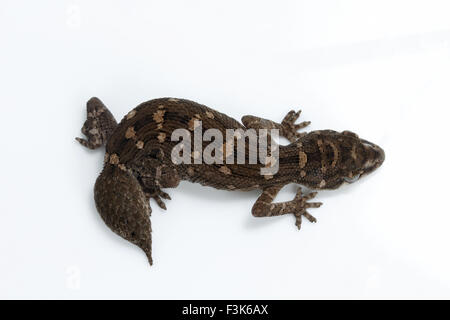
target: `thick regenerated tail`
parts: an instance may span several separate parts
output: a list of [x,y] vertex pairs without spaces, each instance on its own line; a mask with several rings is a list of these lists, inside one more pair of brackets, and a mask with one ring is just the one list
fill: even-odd
[[143,191],[139,183],[135,177],[128,172],[117,167],[107,164],[98,178],[95,184],[94,193],[95,201],[97,209],[107,226],[118,235],[140,247],[144,251],[147,256],[149,263],[152,264],[151,249],[151,226],[150,217],[151,209]]

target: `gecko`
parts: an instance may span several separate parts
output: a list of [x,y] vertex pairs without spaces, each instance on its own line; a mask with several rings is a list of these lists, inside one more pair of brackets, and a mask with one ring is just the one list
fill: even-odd
[[[258,190],[262,191],[250,211],[254,217],[267,217],[291,214],[295,217],[295,225],[300,229],[303,217],[313,223],[317,219],[309,213],[307,209],[320,207],[322,203],[309,201],[316,197],[318,190],[335,189],[346,183],[353,183],[381,166],[386,156],[382,148],[350,131],[319,130],[308,132],[299,131],[309,125],[309,121],[297,122],[301,111],[290,110],[280,123],[252,115],[243,116],[240,122],[218,111],[187,99],[169,98],[155,99],[142,103],[132,110],[118,123],[112,114],[100,99],[93,97],[87,103],[87,118],[81,130],[86,138],[75,138],[84,147],[95,150],[105,145],[105,153],[103,169],[95,182],[94,197],[97,210],[105,224],[114,232],[142,249],[152,266],[151,208],[150,199],[154,200],[159,207],[166,209],[165,200],[172,199],[163,189],[176,187],[183,180],[229,191],[243,191]],[[176,129],[184,129],[192,133],[201,120],[203,133],[212,128],[224,133],[229,129],[256,130],[267,129],[276,130],[289,141],[289,145],[278,145],[277,173],[262,175],[260,169],[268,163],[175,163],[171,156],[178,141],[172,141],[171,136]],[[291,183],[300,185],[293,200],[275,203],[274,198],[284,186]],[[226,154],[229,141],[225,141],[221,151]],[[192,159],[199,156],[188,150]],[[301,186],[312,190],[305,194]],[[246,145],[245,153],[248,157],[249,149]],[[202,142],[203,149],[209,142]]]

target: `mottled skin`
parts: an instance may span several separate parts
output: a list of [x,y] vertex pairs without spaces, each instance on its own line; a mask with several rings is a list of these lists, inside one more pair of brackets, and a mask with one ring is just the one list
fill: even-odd
[[[76,138],[81,144],[91,149],[106,145],[104,169],[96,181],[94,193],[97,208],[105,223],[116,233],[143,249],[151,264],[151,232],[149,199],[153,198],[161,208],[166,209],[163,199],[171,199],[162,189],[176,187],[182,179],[219,189],[244,191],[258,189],[263,190],[252,209],[252,214],[257,217],[293,214],[296,219],[296,225],[300,229],[302,216],[313,222],[317,221],[305,209],[319,207],[321,203],[307,201],[315,197],[316,191],[303,195],[300,187],[293,200],[274,204],[273,200],[284,185],[295,182],[311,189],[336,189],[345,182],[353,182],[379,167],[384,160],[384,153],[382,149],[349,131],[339,132],[327,130],[299,134],[298,130],[307,126],[309,122],[295,123],[301,112],[290,111],[280,123],[253,116],[244,116],[241,123],[217,111],[189,100],[169,98],[156,99],[143,103],[131,111],[117,124],[113,116],[99,99],[93,98],[87,102],[88,117],[82,129],[88,140]],[[286,146],[279,146],[279,171],[273,175],[261,175],[260,170],[264,165],[260,164],[201,164],[174,164],[171,159],[171,151],[178,141],[171,141],[172,130],[183,128],[194,132],[195,120],[201,120],[203,132],[211,128],[219,129],[225,135],[225,129],[279,129],[280,134],[292,142]],[[211,142],[203,142],[204,149]],[[192,158],[198,157],[193,151]]]

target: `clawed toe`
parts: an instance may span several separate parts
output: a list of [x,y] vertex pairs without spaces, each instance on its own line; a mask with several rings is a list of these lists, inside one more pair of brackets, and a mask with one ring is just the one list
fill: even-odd
[[318,208],[323,204],[320,202],[313,202],[309,203],[305,203],[305,208]]
[[294,125],[294,129],[297,130],[304,128],[311,124],[311,121],[304,121],[302,122]]
[[301,227],[302,221],[302,216],[303,216],[308,219],[311,223],[313,223],[317,222],[317,219],[306,211],[307,210],[302,210],[302,211],[294,213],[296,220],[295,224],[300,231]]
[[159,196],[160,196],[164,199],[171,200],[171,197],[165,192],[160,190],[159,192]]
[[317,221],[317,219],[306,211],[303,213],[303,217],[304,216],[312,223],[318,222]]
[[153,198],[160,208],[165,209],[163,210],[167,210],[167,209],[165,204],[158,195],[154,195],[156,196],[153,196]]
[[302,214],[300,213],[298,214],[294,214],[296,219],[295,225],[296,225],[299,231],[301,229],[302,219]]

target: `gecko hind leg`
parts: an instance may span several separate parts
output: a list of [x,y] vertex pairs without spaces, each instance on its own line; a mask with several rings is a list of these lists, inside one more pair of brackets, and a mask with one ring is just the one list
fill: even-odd
[[112,114],[99,98],[93,97],[87,103],[87,119],[82,127],[81,132],[85,135],[87,139],[79,138],[80,137],[75,138],[80,144],[90,149],[96,149],[106,144],[107,141],[116,127],[117,127],[117,122]]
[[276,196],[283,186],[274,186],[266,188],[253,206],[252,211],[253,216],[258,217],[262,217],[277,216],[287,214],[293,214],[296,219],[296,225],[300,230],[303,216],[311,222],[316,222],[316,219],[312,215],[307,212],[307,208],[319,208],[322,204],[321,202],[307,202],[316,196],[318,192],[313,192],[305,195],[304,196],[300,187],[298,189],[295,197],[293,200],[279,203],[273,203],[273,200]]
[[299,118],[301,111],[296,112],[292,109],[283,119],[281,123],[279,123],[266,119],[254,116],[247,115],[242,117],[241,120],[245,127],[249,129],[277,129],[280,131],[280,135],[288,139],[291,143],[294,142],[304,135],[306,134],[297,131],[304,128],[310,124],[310,121],[306,121],[296,124],[296,120]]
[[175,167],[163,163],[164,152],[158,148],[150,151],[148,155],[143,157],[139,162],[138,171],[140,172],[138,180],[142,187],[148,201],[152,198],[154,199],[158,206],[165,210],[167,209],[165,204],[162,199],[171,200],[171,197],[165,192],[160,189],[165,188],[176,188],[181,180]]

